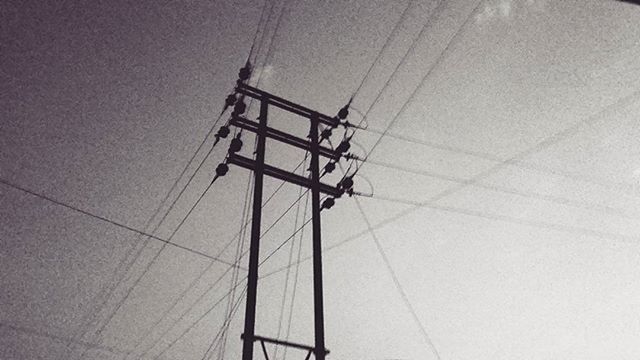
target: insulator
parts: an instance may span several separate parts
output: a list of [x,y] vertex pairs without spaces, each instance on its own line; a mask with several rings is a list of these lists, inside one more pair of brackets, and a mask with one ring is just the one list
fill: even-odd
[[340,184],[343,189],[347,190],[352,188],[354,184],[353,180],[351,177],[347,177],[343,179]]
[[238,75],[240,80],[243,81],[244,81],[248,80],[251,75],[251,70],[249,66],[247,64],[245,67],[241,68]]
[[321,133],[321,138],[323,139],[327,139],[332,135],[332,131],[331,128],[325,128]]
[[230,131],[229,127],[225,125],[225,126],[220,127],[220,128],[218,131],[216,136],[220,138],[225,138],[229,135]]
[[343,153],[347,152],[350,148],[350,144],[348,140],[345,139],[337,146],[336,151],[339,153]]
[[216,169],[216,175],[220,177],[226,175],[229,169],[228,165],[224,163],[222,163],[218,165]]
[[335,199],[330,197],[326,199],[325,200],[322,205],[322,208],[329,209],[335,205]]
[[334,171],[336,167],[336,164],[332,162],[330,162],[325,165],[324,169],[326,173],[330,173]]
[[229,152],[234,153],[235,153],[241,150],[243,144],[241,140],[239,138],[235,138],[231,140],[231,141],[229,149]]
[[237,99],[236,98],[234,94],[229,94],[225,100],[225,104],[227,108],[228,107],[234,105]]
[[239,115],[244,113],[246,110],[246,105],[242,99],[240,99],[235,103],[234,110],[235,115]]
[[345,106],[339,110],[338,114],[338,118],[342,120],[346,119],[349,113],[348,108],[348,106]]

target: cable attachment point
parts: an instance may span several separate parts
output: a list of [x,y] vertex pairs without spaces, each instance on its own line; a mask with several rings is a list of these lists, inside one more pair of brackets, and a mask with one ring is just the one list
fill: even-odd
[[221,115],[224,114],[224,113],[229,107],[234,105],[237,99],[236,98],[235,94],[230,94],[226,97],[224,106],[221,112]]
[[353,190],[352,189],[354,184],[353,177],[354,176],[348,176],[344,178],[337,184],[337,187],[344,191],[348,193]]
[[234,106],[234,110],[232,114],[232,116],[238,116],[242,114],[246,111],[246,104],[244,101],[244,96],[241,96],[236,102]]
[[329,173],[332,173],[336,168],[336,163],[334,162],[329,162],[325,165],[323,174],[320,176],[323,176]]
[[349,114],[349,108],[353,99],[353,96],[346,105],[339,110],[337,115],[338,119],[343,120],[347,118]]
[[330,127],[326,127],[321,133],[320,137],[322,140],[330,138],[332,134],[332,130]]
[[226,125],[225,125],[221,127],[220,128],[216,134],[216,138],[221,138],[225,139],[230,134],[230,130],[228,126]]
[[221,177],[226,175],[229,169],[228,165],[225,163],[220,163],[216,168],[216,175],[213,180],[212,182],[216,180],[218,178],[216,177]]
[[351,146],[349,142],[349,139],[345,139],[341,141],[341,143],[335,148],[336,153],[343,154],[347,152],[350,148]]
[[238,72],[239,82],[243,82],[249,79],[251,75],[252,71],[252,66],[250,62],[251,61],[247,61],[244,67],[240,69],[239,74]]
[[328,209],[332,208],[335,204],[335,199],[331,197],[326,198],[322,204],[321,209]]
[[361,162],[365,160],[352,153],[347,153],[349,154],[345,154],[344,157],[347,160],[352,160],[361,161]]
[[235,153],[241,150],[243,143],[240,138],[239,135],[232,139],[230,144],[229,151],[231,153]]

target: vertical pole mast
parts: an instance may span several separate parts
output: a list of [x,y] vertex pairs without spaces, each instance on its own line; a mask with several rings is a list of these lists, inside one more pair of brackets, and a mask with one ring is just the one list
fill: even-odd
[[256,302],[257,296],[258,269],[259,257],[259,246],[261,226],[262,195],[265,155],[268,106],[268,100],[263,95],[261,102],[259,120],[259,127],[257,133],[257,144],[254,174],[255,174],[254,185],[253,208],[251,235],[247,293],[244,330],[242,360],[253,360],[253,345],[255,334]]
[[311,181],[312,201],[313,251],[313,276],[314,298],[314,317],[315,339],[315,356],[316,360],[325,360],[324,318],[323,303],[322,264],[321,247],[321,225],[320,212],[321,208],[320,199],[320,180],[319,157],[319,138],[318,133],[319,121],[318,114],[313,114],[310,119],[311,121],[310,136],[311,144]]

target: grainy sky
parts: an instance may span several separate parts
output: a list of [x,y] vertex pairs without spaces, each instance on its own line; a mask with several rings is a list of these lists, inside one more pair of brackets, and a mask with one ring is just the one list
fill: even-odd
[[[357,189],[374,197],[344,198],[323,215],[326,333],[330,359],[542,359],[639,359],[640,331],[640,119],[640,7],[613,1],[488,0],[420,1],[338,1],[268,0],[254,50],[256,70],[251,83],[274,93],[332,115],[349,100],[374,61],[375,65],[354,98],[350,120],[357,123],[368,109],[368,128],[354,135],[353,153],[363,155],[375,148],[355,179]],[[232,306],[223,297],[234,283],[227,262],[234,262],[249,172],[236,167],[214,183],[171,241],[225,261],[215,261],[134,233],[7,186],[6,182],[83,210],[166,239],[209,184],[229,142],[218,144],[161,225],[149,220],[219,114],[248,55],[262,12],[262,1],[10,1],[0,6],[0,359],[202,359]],[[285,245],[262,265],[259,292],[257,334],[285,339],[291,310],[290,341],[313,344],[311,266],[306,260],[286,271],[274,272],[311,254],[308,230]],[[277,248],[303,222],[304,196],[262,239],[262,258]],[[243,302],[232,318],[226,341],[207,354],[214,358],[240,358]],[[263,230],[276,221],[299,196],[299,188],[285,184],[264,208]],[[266,162],[292,170],[304,157],[299,151],[269,142]],[[304,136],[307,128],[303,120],[272,110],[270,124]],[[212,144],[207,142],[186,174],[191,175]],[[240,270],[235,298],[242,300],[245,270]],[[265,199],[281,184],[271,179],[265,181]],[[244,135],[244,154],[251,155],[253,139]],[[271,358],[282,359],[285,351],[269,348]],[[286,358],[303,358],[306,354],[289,350]],[[124,266],[139,253],[131,268]]]

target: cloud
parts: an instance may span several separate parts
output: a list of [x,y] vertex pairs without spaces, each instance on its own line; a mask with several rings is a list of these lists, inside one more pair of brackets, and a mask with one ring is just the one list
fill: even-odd
[[[515,6],[513,0],[493,0],[487,2],[479,13],[475,16],[476,20],[479,24],[483,24],[495,19],[510,20],[514,15]],[[546,9],[548,0],[527,0],[525,6],[529,9],[536,12],[541,12]]]
[[260,87],[270,87],[273,83],[274,78],[276,73],[275,69],[273,65],[268,64],[263,66],[256,66],[252,74],[252,79],[251,77],[252,82],[257,83],[259,78],[260,83]]

